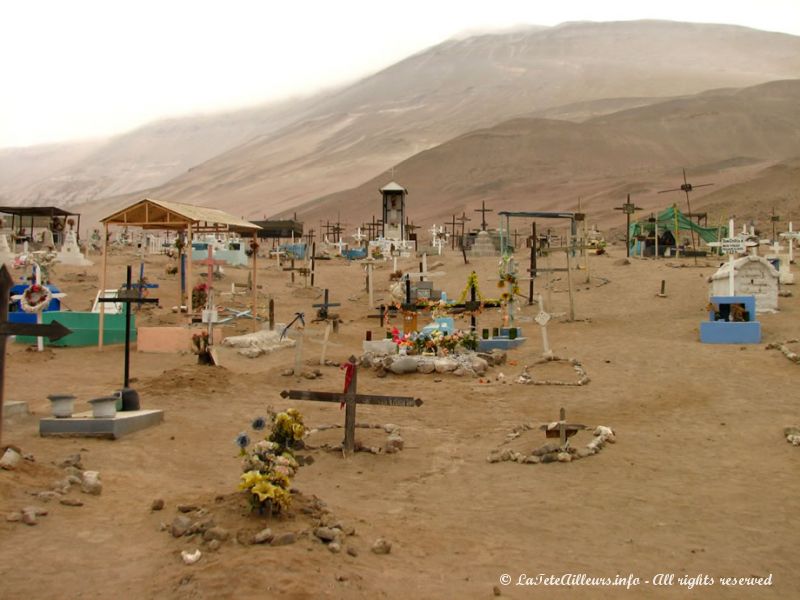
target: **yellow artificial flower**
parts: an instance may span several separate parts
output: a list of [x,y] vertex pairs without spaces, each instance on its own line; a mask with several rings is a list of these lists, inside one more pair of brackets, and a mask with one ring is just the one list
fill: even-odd
[[241,475],[241,482],[239,485],[239,489],[244,490],[251,488],[265,478],[259,471],[252,470],[245,473]]
[[300,440],[304,436],[305,430],[304,426],[300,423],[296,423],[292,425],[291,432],[295,440]]

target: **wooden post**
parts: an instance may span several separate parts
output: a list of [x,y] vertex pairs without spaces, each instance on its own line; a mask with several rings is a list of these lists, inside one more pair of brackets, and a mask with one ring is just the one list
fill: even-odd
[[354,445],[356,410],[357,368],[355,356],[351,356],[348,360],[352,370],[352,376],[345,392],[345,425],[344,452],[346,456],[354,454]]
[[529,282],[529,292],[528,303],[529,305],[533,304],[535,273],[537,266],[537,255],[536,257],[538,238],[537,240],[536,223],[532,222],[531,239],[531,245],[530,264],[531,276]]
[[316,257],[316,242],[313,242],[311,252],[311,287],[313,288],[315,284],[315,270],[316,263],[315,265]]
[[193,289],[192,264],[192,257],[193,251],[192,247],[193,235],[191,223],[187,224],[187,243],[186,247],[187,253],[187,266],[186,270],[187,276],[186,275],[187,285],[186,284],[187,292],[187,314],[191,315],[193,312],[193,302],[192,293]]
[[304,331],[302,326],[297,326],[297,338],[295,348],[294,376],[298,378],[302,376],[302,359],[303,347]]
[[373,265],[370,261],[367,266],[367,279],[368,291],[369,305],[371,309],[374,305],[373,286]]
[[256,232],[254,229],[252,240],[252,255],[253,259],[252,274],[252,311],[253,331],[258,331],[257,312],[257,296],[258,292],[257,277],[257,263],[258,245]]
[[274,299],[270,298],[268,304],[268,310],[269,328],[270,332],[274,330],[274,325],[275,321],[274,314]]
[[567,438],[565,425],[566,419],[565,414],[565,410],[563,407],[560,409],[559,424],[559,434],[560,446],[562,449],[566,447]]
[[[104,223],[104,233],[102,251],[102,262],[100,286],[101,290],[100,292],[101,296],[105,295],[105,291],[107,283],[107,255],[108,233],[108,224]],[[99,310],[98,337],[98,349],[102,351],[103,349],[104,327],[105,305],[104,303],[100,303]]]
[[569,298],[569,306],[570,320],[574,322],[575,318],[574,293],[572,279],[572,271],[570,255],[571,253],[569,247],[566,252],[567,262],[567,275]]

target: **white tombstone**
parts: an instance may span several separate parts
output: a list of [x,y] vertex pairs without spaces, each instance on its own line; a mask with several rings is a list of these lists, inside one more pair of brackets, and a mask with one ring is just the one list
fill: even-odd
[[710,287],[709,296],[731,296],[729,288],[731,269],[733,269],[735,274],[733,295],[739,296],[746,295],[753,295],[756,299],[756,312],[775,312],[778,308],[779,273],[766,258],[754,255],[747,255],[724,264],[709,279]]
[[79,266],[91,266],[93,263],[85,258],[81,252],[77,242],[75,231],[71,230],[66,233],[64,243],[61,250],[56,257],[56,261],[63,264]]
[[11,264],[13,264],[15,258],[15,254],[11,250],[9,246],[7,238],[5,234],[0,234],[0,262]]

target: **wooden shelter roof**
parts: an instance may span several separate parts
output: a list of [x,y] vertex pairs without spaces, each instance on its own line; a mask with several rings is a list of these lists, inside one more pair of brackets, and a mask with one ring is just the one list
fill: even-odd
[[178,230],[185,229],[191,225],[195,231],[252,231],[260,229],[259,226],[220,210],[211,208],[149,198],[144,198],[100,220],[103,224],[141,227],[145,229],[159,229]]

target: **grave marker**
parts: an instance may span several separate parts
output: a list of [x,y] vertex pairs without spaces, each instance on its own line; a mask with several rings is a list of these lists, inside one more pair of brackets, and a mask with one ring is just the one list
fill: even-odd
[[[129,388],[129,382],[130,344],[130,329],[131,303],[158,303],[158,298],[139,298],[135,289],[132,285],[132,270],[130,265],[127,265],[126,286],[123,294],[113,298],[98,298],[98,302],[103,303],[109,302],[114,303],[121,303],[125,305],[125,315],[126,319],[125,336],[124,369],[124,377],[123,388]],[[97,334],[102,336],[103,332],[101,331]]]
[[48,337],[51,341],[55,341],[72,332],[56,320],[48,324],[16,323],[8,323],[9,298],[13,280],[6,265],[4,263],[0,268],[0,436],[2,431],[3,415],[5,362],[7,338],[11,335],[34,335],[38,337]]
[[280,395],[285,399],[326,402],[338,402],[345,407],[345,435],[343,443],[344,456],[352,455],[355,449],[356,404],[366,404],[378,406],[420,407],[424,402],[418,398],[399,396],[389,396],[357,394],[357,365],[355,356],[351,356],[343,366],[346,370],[346,385],[343,393],[293,390],[283,390]]
[[572,437],[579,431],[587,429],[587,426],[580,424],[567,424],[566,419],[565,410],[562,406],[560,410],[560,416],[558,421],[540,426],[540,430],[544,430],[547,438],[559,438],[560,447],[565,450],[568,446],[568,438]]

